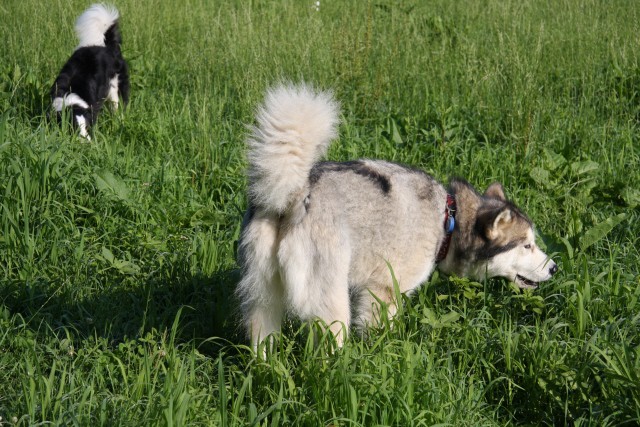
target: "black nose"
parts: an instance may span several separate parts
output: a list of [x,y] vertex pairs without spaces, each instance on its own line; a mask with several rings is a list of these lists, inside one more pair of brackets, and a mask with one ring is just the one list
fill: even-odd
[[551,267],[550,267],[549,272],[552,276],[553,275],[558,271],[558,267],[557,264],[555,264]]

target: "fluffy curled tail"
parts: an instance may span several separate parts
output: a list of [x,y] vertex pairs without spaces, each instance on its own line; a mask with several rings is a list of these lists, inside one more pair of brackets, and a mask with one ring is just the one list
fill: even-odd
[[119,17],[119,13],[117,9],[111,5],[99,4],[93,4],[77,19],[75,28],[79,41],[78,48],[90,46],[102,46],[115,47],[119,42],[119,37],[117,29],[117,25]]
[[248,148],[248,157],[249,199],[254,206],[279,214],[284,213],[291,204],[305,195],[302,190],[306,188],[310,171],[314,164],[325,155],[330,143],[337,135],[339,108],[331,93],[317,91],[306,85],[284,85],[273,88],[267,92],[264,102],[257,111],[257,124],[253,128],[247,142]]

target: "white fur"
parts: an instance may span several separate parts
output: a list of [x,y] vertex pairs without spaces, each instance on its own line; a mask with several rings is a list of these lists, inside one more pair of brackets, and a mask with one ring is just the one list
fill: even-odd
[[89,109],[89,106],[81,97],[74,93],[70,93],[62,97],[57,97],[53,100],[52,104],[55,111],[60,112],[66,107],[78,106],[85,109]]
[[111,5],[99,4],[93,4],[77,19],[75,28],[79,41],[78,48],[89,46],[105,46],[105,39],[104,34],[108,28],[114,24],[119,19],[119,13],[117,9]]
[[535,243],[535,237],[532,230],[528,230],[526,240],[514,248],[506,252],[497,255],[488,262],[486,270],[487,277],[494,277],[496,276],[508,278],[517,284],[522,287],[530,287],[520,281],[516,276],[521,276],[533,282],[540,282],[548,280],[553,276],[551,272],[555,264]]
[[292,196],[296,196],[307,184],[309,172],[315,162],[324,156],[330,143],[337,136],[338,114],[338,105],[329,92],[315,92],[306,85],[298,86],[281,86],[269,91],[263,105],[257,112],[257,126],[252,128],[252,133],[248,140],[249,182],[249,196],[253,203],[273,212],[282,213],[290,204]]
[[245,313],[246,328],[251,331],[254,347],[268,336],[279,330],[284,313],[284,290],[280,279],[279,270],[276,260],[278,229],[278,220],[270,215],[265,215],[258,213],[243,231],[244,240],[240,248],[242,255],[250,264],[250,268],[246,269],[238,288],[245,308]]
[[108,97],[107,97],[112,104],[114,109],[117,109],[119,105],[119,93],[118,89],[119,77],[117,73],[110,81],[110,86],[108,94]]
[[80,135],[88,139],[88,140],[92,140],[89,134],[88,133],[86,121],[85,117],[81,115],[76,115],[75,118],[80,131]]

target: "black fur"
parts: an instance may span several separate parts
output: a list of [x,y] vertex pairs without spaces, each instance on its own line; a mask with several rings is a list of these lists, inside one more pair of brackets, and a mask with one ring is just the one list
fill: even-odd
[[332,171],[333,172],[352,172],[367,178],[378,187],[384,194],[388,194],[391,190],[391,183],[388,177],[367,166],[363,161],[348,161],[346,162],[321,162],[316,164],[312,169],[309,176],[309,181],[312,186],[317,182],[318,182],[324,172]]
[[[85,101],[89,108],[76,105],[71,107],[72,112],[71,121],[77,126],[76,116],[83,116],[88,127],[94,124],[109,92],[111,79],[118,75],[118,93],[125,105],[129,99],[129,76],[127,64],[121,53],[121,39],[117,22],[105,31],[105,46],[92,46],[80,47],[73,53],[60,72],[50,91],[52,101],[56,98],[73,93],[77,95]],[[58,120],[63,113],[57,112]]]
[[500,254],[509,251],[517,246],[522,242],[518,241],[513,241],[504,245],[498,246],[493,245],[492,242],[487,242],[478,252],[477,260],[488,260]]

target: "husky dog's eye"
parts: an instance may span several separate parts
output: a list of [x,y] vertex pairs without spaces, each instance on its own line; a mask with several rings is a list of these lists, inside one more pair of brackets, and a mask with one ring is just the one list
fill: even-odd
[[527,244],[523,247],[526,249],[531,249],[532,245],[531,244]]

